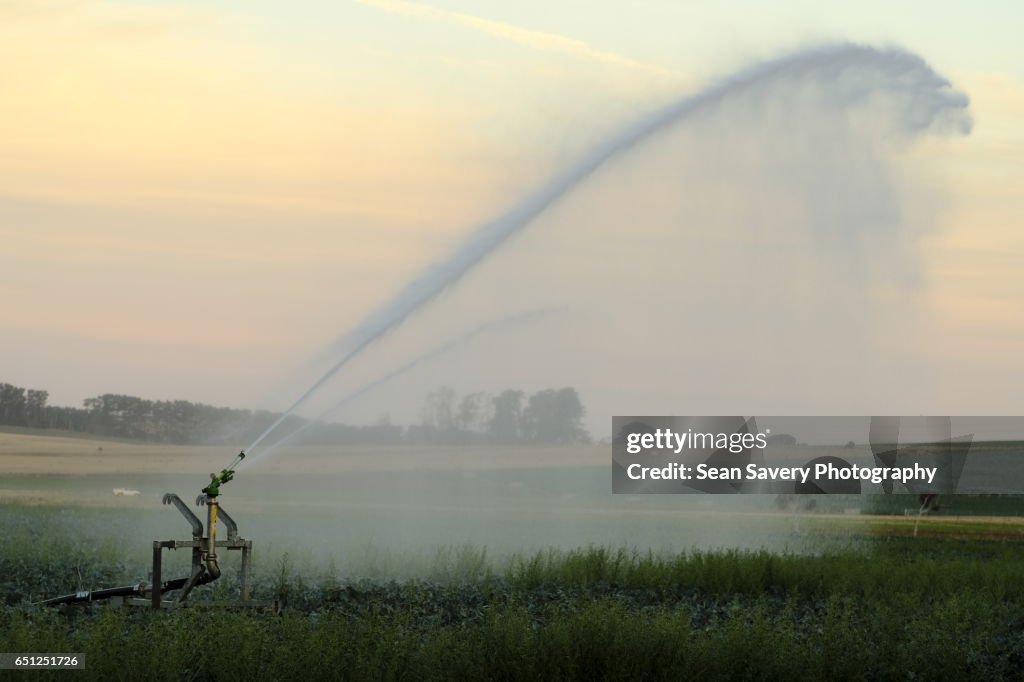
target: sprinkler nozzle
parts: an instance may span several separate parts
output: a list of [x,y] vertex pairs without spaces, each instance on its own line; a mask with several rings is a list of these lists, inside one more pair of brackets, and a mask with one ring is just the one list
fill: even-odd
[[210,484],[201,491],[209,497],[214,498],[219,495],[219,486],[232,480],[234,476],[234,469],[245,457],[245,453],[243,450],[231,464],[219,473],[210,473],[211,480]]

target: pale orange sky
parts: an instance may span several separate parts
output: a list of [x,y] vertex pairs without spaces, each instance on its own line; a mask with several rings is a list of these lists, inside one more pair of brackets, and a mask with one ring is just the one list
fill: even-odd
[[[755,59],[793,46],[837,37],[902,44],[918,49],[971,98],[975,127],[970,137],[932,141],[911,149],[903,162],[937,188],[936,226],[920,245],[925,284],[914,291],[925,311],[916,332],[929,341],[914,351],[954,379],[929,392],[965,410],[1020,412],[1012,400],[1024,371],[1017,349],[1024,340],[1024,237],[1018,228],[1024,211],[1024,81],[1024,52],[1007,41],[1005,64],[980,31],[943,49],[943,26],[916,29],[909,19],[872,17],[870,7],[842,19],[853,27],[847,36],[830,18],[777,11],[760,31],[755,20],[728,33],[718,10],[702,6],[678,17],[693,32],[702,21],[723,33],[681,44],[655,19],[676,11],[663,2],[636,12],[626,33],[617,34],[612,16],[597,7],[585,21],[571,21],[580,5],[556,3],[548,18],[528,2],[511,16],[492,3],[421,4],[386,0],[302,6],[291,11],[261,3],[175,3],[90,0],[8,0],[0,3],[0,290],[2,295],[0,381],[51,389],[54,403],[76,403],[90,394],[118,392],[246,406],[281,406],[319,351],[479,221],[494,214],[622,121]],[[466,291],[422,325],[424,338],[441,339],[466,310],[500,310],[504,282],[498,265],[484,305]],[[469,360],[450,365],[460,389],[473,390]],[[567,280],[587,271],[587,263],[567,254],[560,270]],[[549,380],[555,386],[594,374],[581,364]],[[555,222],[569,226],[590,219],[585,209],[560,211]],[[395,341],[394,358],[423,349],[415,337]],[[497,389],[518,379],[498,373],[477,388]],[[414,394],[447,376],[440,370],[413,383]],[[602,405],[618,407],[643,387],[624,387],[621,400],[606,396]],[[651,12],[651,40],[643,40],[644,11]],[[668,399],[670,388],[652,385],[651,395]],[[541,384],[545,379],[524,371],[523,383]],[[987,403],[959,399],[988,391]],[[614,377],[593,388],[614,393]]]

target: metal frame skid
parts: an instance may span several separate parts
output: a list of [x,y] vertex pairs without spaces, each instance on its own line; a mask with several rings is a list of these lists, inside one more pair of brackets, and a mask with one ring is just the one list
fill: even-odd
[[[250,600],[251,577],[252,541],[239,537],[237,524],[216,499],[201,493],[196,499],[196,506],[207,506],[208,512],[207,530],[213,529],[214,543],[210,543],[210,534],[204,534],[203,523],[176,494],[166,493],[163,497],[163,505],[174,505],[192,527],[192,540],[157,540],[153,542],[152,587],[149,601],[153,609],[178,605],[184,603],[195,586],[216,580],[221,574],[217,562],[216,549],[222,548],[232,551],[241,551],[242,555],[240,571],[240,602],[245,603]],[[162,549],[192,549],[191,574],[188,578],[162,583]],[[162,593],[180,588],[177,584],[181,580],[185,583],[180,586],[181,592],[175,601],[162,601]],[[216,523],[219,518],[227,528],[227,540],[216,539]]]

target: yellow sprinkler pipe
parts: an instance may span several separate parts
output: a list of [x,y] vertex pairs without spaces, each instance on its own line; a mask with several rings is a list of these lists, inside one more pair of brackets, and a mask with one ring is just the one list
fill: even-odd
[[217,579],[220,575],[220,571],[217,558],[216,549],[216,530],[218,503],[216,497],[208,497],[208,521],[207,525],[208,531],[208,541],[206,561],[206,565],[211,580]]

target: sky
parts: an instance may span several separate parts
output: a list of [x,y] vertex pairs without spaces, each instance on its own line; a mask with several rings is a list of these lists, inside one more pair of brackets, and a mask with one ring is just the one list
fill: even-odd
[[[740,132],[721,122],[680,134],[613,167],[397,333],[331,388],[338,395],[488,320],[553,305],[566,307],[564,318],[497,334],[394,384],[348,416],[414,421],[424,393],[445,383],[462,392],[575,385],[589,409],[588,427],[603,436],[611,414],[1020,413],[1024,331],[1024,191],[1024,48],[1017,34],[1024,10],[1014,2],[697,2],[491,1],[120,2],[107,0],[0,0],[0,381],[50,390],[51,403],[70,405],[105,392],[280,410],[317,377],[333,342],[480,222],[495,215],[624,122],[763,58],[834,40],[903,47],[918,54],[971,98],[972,134],[928,139],[884,153],[912,239],[903,278],[841,264],[833,251],[809,251],[783,273],[765,273],[762,262],[785,197],[768,193],[770,164],[752,164],[741,173],[720,160],[769,153],[771,129],[735,113]],[[770,339],[728,321],[749,294],[771,300]],[[743,291],[715,289],[716,274],[738,262],[771,278],[775,290],[743,279]],[[616,313],[632,288],[661,292],[650,324]],[[663,261],[670,247],[704,255],[681,269]],[[705,227],[678,228],[686,210]],[[796,355],[791,334],[809,349]],[[736,371],[736,353],[752,364]]]

